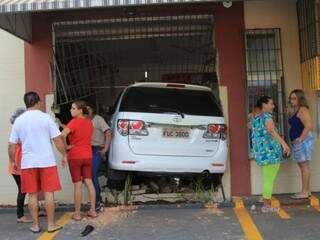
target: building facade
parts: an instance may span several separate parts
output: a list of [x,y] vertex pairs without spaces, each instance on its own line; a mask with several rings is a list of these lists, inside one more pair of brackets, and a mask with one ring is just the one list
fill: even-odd
[[[97,83],[89,82],[96,90],[101,83],[108,84],[106,90],[112,97],[116,89],[131,82],[124,80],[126,76],[140,76],[140,73],[132,72],[132,64],[123,60],[121,49],[126,48],[128,60],[132,58],[148,69],[140,71],[157,79],[173,76],[193,81],[199,74],[199,65],[206,67],[206,74],[214,80],[212,84],[218,88],[221,101],[228,122],[230,154],[228,168],[223,180],[227,196],[244,196],[261,193],[262,181],[260,170],[250,158],[247,123],[247,115],[258,94],[267,93],[272,95],[280,106],[277,112],[277,119],[284,135],[286,131],[285,118],[283,112],[289,92],[293,89],[302,87],[300,64],[299,32],[296,1],[257,0],[228,2],[219,1],[148,5],[95,8],[82,6],[80,10],[68,8],[64,5],[66,9],[42,11],[38,9],[28,12],[22,5],[15,10],[17,14],[21,11],[31,14],[29,31],[16,31],[15,34],[26,40],[23,51],[21,44],[15,48],[24,59],[24,65],[16,67],[25,74],[23,78],[12,76],[13,80],[20,90],[12,94],[15,100],[10,105],[21,105],[21,97],[25,89],[39,92],[42,99],[46,99],[46,109],[50,112],[53,103],[55,109],[61,111],[69,100],[92,93],[77,87],[75,77],[84,86],[89,80],[79,80],[81,76],[96,77],[98,73],[102,82]],[[204,65],[203,60],[190,63],[185,54],[178,52],[182,56],[171,65],[170,75],[163,61],[160,69],[157,59],[165,59],[166,55],[159,53],[165,51],[163,44],[185,48],[197,58],[197,48],[202,49],[210,43],[213,50],[206,50],[206,54],[211,55],[211,63]],[[282,165],[275,189],[277,193],[297,192],[300,186],[298,168],[289,161]],[[59,201],[72,202],[72,188],[68,170],[60,170],[64,190],[57,195]],[[316,149],[312,166],[312,191],[318,191],[320,187],[317,180],[320,174],[316,159],[319,154]],[[14,199],[14,183],[2,174],[7,195],[13,195],[0,203],[8,203]],[[149,39],[166,36],[171,38],[160,43],[146,40],[144,45],[146,50],[140,47],[142,39]],[[315,92],[310,90],[308,94],[312,108],[316,108],[317,101]],[[116,40],[118,36],[124,43],[110,43],[102,47],[96,40],[103,41]],[[206,36],[212,34],[208,41],[192,36],[201,36]],[[110,54],[97,57],[97,52],[106,52]],[[8,134],[10,126],[6,125],[4,132]],[[144,56],[140,58],[133,46]],[[6,112],[7,119],[13,107]],[[8,158],[3,150],[3,160]],[[153,52],[153,57],[148,56],[148,52]],[[91,71],[91,66],[100,70]],[[119,64],[127,67],[115,68]],[[196,45],[203,41],[203,45]],[[142,58],[149,61],[142,62]],[[109,82],[103,82],[107,78]],[[5,140],[1,146],[6,144]]]

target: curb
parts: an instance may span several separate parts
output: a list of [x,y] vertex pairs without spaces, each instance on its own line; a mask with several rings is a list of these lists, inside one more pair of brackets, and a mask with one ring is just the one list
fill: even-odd
[[[136,207],[136,209],[143,210],[148,210],[177,209],[207,209],[206,204],[202,203],[163,203],[159,204],[151,203],[149,204],[139,204],[131,205]],[[302,205],[310,205],[310,199],[300,200],[294,200],[290,199],[291,194],[275,194],[274,197],[278,199],[281,205],[287,206]],[[240,197],[246,207],[250,207],[253,205],[258,206],[256,207],[262,206],[263,202],[259,202],[260,196],[250,196],[248,197]],[[61,204],[56,207],[56,212],[69,212],[74,210],[74,204]],[[219,208],[235,208],[235,203],[233,199],[231,201],[230,199],[223,202],[216,203]],[[0,213],[16,213],[16,206],[0,206]],[[320,193],[318,192],[312,194],[320,199]],[[82,209],[84,211],[88,210],[88,208],[85,204]],[[105,209],[115,206],[104,206]],[[120,206],[125,206],[123,205],[117,205]]]

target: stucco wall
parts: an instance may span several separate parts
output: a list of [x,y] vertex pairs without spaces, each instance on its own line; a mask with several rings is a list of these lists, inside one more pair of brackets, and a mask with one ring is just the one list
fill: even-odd
[[[280,28],[281,30],[282,49],[286,99],[287,99],[289,92],[295,88],[301,88],[301,79],[299,53],[299,44],[298,27],[295,0],[270,0],[266,1],[251,1],[245,2],[245,24],[246,28]],[[301,186],[299,172],[297,166],[289,160],[281,166],[275,185],[275,193],[287,193],[299,191]],[[262,178],[260,169],[253,161],[251,164],[251,188],[253,194],[260,194],[262,187]],[[315,181],[320,178],[320,163],[316,161],[316,156],[317,152],[314,153],[314,160],[311,165],[312,173],[312,190],[320,190],[320,181]]]
[[11,204],[15,202],[17,190],[16,185],[12,177],[7,173],[8,165],[8,153],[7,155],[8,138],[11,127],[9,120],[11,113],[19,106],[24,106],[22,97],[25,91],[24,54],[24,45],[23,41],[1,30],[0,31],[0,81],[1,85],[0,90],[1,102],[0,100],[1,117],[0,132],[2,137],[0,139],[0,157],[1,161],[0,168],[0,185],[1,193],[0,204]]

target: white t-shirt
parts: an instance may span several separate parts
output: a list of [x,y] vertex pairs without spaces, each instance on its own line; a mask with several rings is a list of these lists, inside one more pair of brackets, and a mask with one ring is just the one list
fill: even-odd
[[9,142],[15,144],[20,142],[22,145],[22,152],[21,169],[50,167],[57,165],[55,159],[51,140],[61,134],[58,128],[50,116],[50,115],[43,112],[39,110],[28,110],[16,119],[12,128],[10,137]]
[[92,139],[92,146],[104,146],[105,144],[105,132],[110,129],[109,125],[106,122],[100,115],[94,115],[92,122],[94,127]]

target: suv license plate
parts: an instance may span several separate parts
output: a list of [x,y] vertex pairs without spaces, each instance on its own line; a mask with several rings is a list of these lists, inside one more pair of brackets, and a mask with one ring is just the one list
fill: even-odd
[[162,136],[166,138],[189,138],[190,134],[190,129],[186,128],[165,128],[164,130],[163,128],[163,132]]

